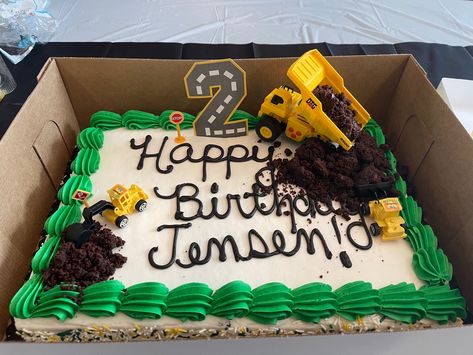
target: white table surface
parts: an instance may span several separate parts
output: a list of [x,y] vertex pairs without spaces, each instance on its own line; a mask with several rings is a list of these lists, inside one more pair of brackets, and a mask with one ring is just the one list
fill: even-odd
[[153,42],[246,43],[250,42],[270,44],[326,42],[335,43],[360,43],[369,44],[414,41],[432,42],[464,46],[473,44],[473,1],[423,0],[412,1],[408,0],[328,0],[324,1],[292,0],[279,1],[263,0],[128,0],[124,1],[108,0],[49,0],[49,11],[60,23],[51,41],[110,41]]

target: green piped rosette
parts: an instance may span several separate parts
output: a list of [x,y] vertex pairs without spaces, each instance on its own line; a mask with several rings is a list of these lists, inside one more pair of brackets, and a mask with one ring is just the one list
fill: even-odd
[[381,308],[380,303],[380,299],[378,290],[372,288],[371,283],[362,281],[356,281],[344,285],[336,290],[335,293],[338,304],[337,309],[337,313],[341,316],[351,321],[355,321],[357,317],[361,317],[373,314],[378,313]]
[[449,321],[454,322],[457,317],[464,319],[466,316],[466,306],[464,298],[461,295],[459,289],[452,289],[447,285],[441,285],[437,286],[425,286],[420,288],[420,289],[427,301],[426,312],[426,317],[433,320],[437,321],[441,324],[445,324]]
[[80,205],[81,202],[72,198],[74,192],[78,189],[86,191],[92,191],[92,184],[89,176],[85,175],[71,175],[70,177],[60,189],[57,194],[57,198],[65,205]]
[[93,127],[98,128],[105,131],[115,129],[123,126],[122,123],[122,116],[116,113],[108,111],[98,111],[91,116],[90,121],[90,126]]
[[83,291],[79,311],[93,317],[111,316],[115,315],[120,307],[123,294],[124,285],[119,280],[106,280],[86,287]]
[[315,282],[304,285],[292,290],[293,298],[294,296],[293,316],[298,319],[308,322],[317,323],[322,319],[333,316],[337,310],[337,302],[336,295],[332,292],[332,288],[326,284]]
[[60,237],[50,237],[41,247],[35,254],[32,260],[31,266],[34,273],[39,273],[48,268],[59,246],[61,239]]
[[98,150],[102,148],[104,143],[104,135],[103,130],[95,127],[88,127],[80,132],[76,139],[78,149],[88,148]]
[[418,321],[425,317],[427,302],[422,292],[417,290],[413,284],[400,283],[396,285],[390,285],[379,289],[379,293],[381,308],[379,313],[390,318],[401,322],[410,324]]
[[62,321],[68,318],[72,318],[78,310],[79,307],[76,301],[79,295],[79,292],[77,287],[73,285],[57,285],[49,290],[42,292],[39,296],[38,303],[30,317],[36,318],[41,317],[49,317],[53,316]]
[[[155,128],[160,128],[166,130],[176,130],[176,125],[170,121],[170,115],[176,110],[165,110],[159,115],[137,110],[130,110],[121,115],[114,112],[106,111],[99,111],[91,116],[90,123],[93,129],[110,130],[122,127],[133,130]],[[242,110],[236,110],[229,119],[229,122],[237,121],[246,119],[248,123],[248,129],[254,129],[261,118],[252,115]],[[193,127],[196,116],[185,112],[183,112],[184,119],[180,126],[181,129],[188,129]]]
[[165,301],[169,293],[168,289],[164,284],[156,282],[146,282],[144,283],[136,284],[128,288],[124,292],[124,296],[119,311],[135,319],[160,319],[166,309],[166,303]]
[[254,289],[253,290],[253,302],[248,317],[257,322],[263,324],[274,324],[278,321],[289,317],[292,313],[292,308],[294,303],[292,293],[288,287],[281,283],[276,282],[272,282],[260,286]]
[[404,219],[409,227],[414,226],[418,224],[421,224],[422,220],[422,209],[413,198],[412,196],[402,196],[402,194],[399,198],[401,204],[403,208],[401,212],[401,215]]
[[10,314],[14,317],[22,319],[30,318],[33,312],[37,298],[43,286],[42,274],[36,273],[38,274],[33,274],[31,278],[19,289],[10,302],[9,308]]
[[44,228],[50,237],[60,237],[62,232],[65,228],[74,223],[79,223],[82,217],[80,207],[76,204],[72,205],[62,205],[45,221]]
[[94,148],[81,148],[78,153],[77,156],[71,164],[71,169],[75,174],[80,175],[85,175],[89,176],[97,171],[99,167],[100,163],[100,156],[98,151]]
[[131,130],[136,130],[152,128],[158,128],[162,126],[160,126],[159,117],[150,113],[145,112],[137,110],[131,110],[123,114],[122,118],[123,126]]
[[200,321],[204,319],[211,309],[212,291],[206,284],[200,283],[188,283],[175,288],[171,291],[166,299],[167,311],[166,309],[165,314],[171,317],[179,319],[182,321],[192,320],[190,321]]
[[375,138],[376,141],[378,146],[384,144],[385,144],[385,137],[381,128],[378,124],[374,119],[372,119],[364,126],[363,130],[370,135]]
[[394,186],[396,190],[400,192],[400,194],[404,196],[407,195],[407,185],[404,179],[400,176],[399,176],[395,182]]
[[220,317],[231,319],[236,317],[239,318],[247,316],[253,301],[253,295],[251,291],[251,287],[247,284],[241,281],[233,281],[223,286],[212,294],[213,301],[211,302],[212,307],[211,314]]

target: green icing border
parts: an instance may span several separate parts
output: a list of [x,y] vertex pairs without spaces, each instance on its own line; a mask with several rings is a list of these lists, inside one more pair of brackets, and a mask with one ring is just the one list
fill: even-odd
[[[52,317],[62,320],[73,317],[78,311],[95,317],[116,315],[120,311],[135,319],[159,319],[163,314],[183,320],[203,320],[208,313],[229,319],[246,316],[262,324],[274,324],[279,320],[293,316],[306,322],[318,323],[321,319],[338,314],[349,320],[377,313],[405,323],[412,323],[426,317],[442,323],[466,317],[465,302],[458,289],[451,289],[449,285],[452,275],[451,265],[443,252],[437,246],[437,240],[430,226],[422,224],[422,210],[411,196],[407,196],[407,184],[402,178],[398,177],[395,185],[401,193],[400,199],[403,206],[403,216],[408,224],[407,239],[414,251],[413,266],[416,275],[428,284],[416,290],[414,284],[389,285],[379,290],[373,288],[369,282],[359,281],[351,282],[333,291],[330,285],[317,282],[306,284],[292,290],[282,283],[272,282],[253,289],[243,281],[233,281],[214,291],[202,283],[187,283],[169,291],[165,285],[157,282],[144,282],[126,288],[119,280],[108,280],[89,286],[82,290],[82,298],[79,306],[77,287],[72,285],[57,286],[47,291],[42,291],[44,287],[41,271],[47,268],[59,245],[58,229],[63,229],[77,221],[76,205],[66,196],[59,195],[62,205],[45,223],[48,228],[55,231],[37,251],[32,262],[32,277],[23,285],[10,302],[10,312],[15,318]],[[91,116],[91,125],[95,130],[88,129],[87,135],[91,142],[100,142],[102,131],[123,127],[131,129],[160,128],[172,131],[176,127],[169,122],[170,109],[158,116],[141,111],[131,110],[122,115],[106,111],[100,111]],[[381,128],[372,118],[365,127],[365,131],[376,139],[378,145],[385,144],[385,138]],[[247,118],[249,129],[253,128],[260,119],[238,109],[230,120]],[[393,176],[397,175],[396,160],[391,150],[387,154]],[[196,117],[186,113],[182,128],[190,128]],[[81,141],[80,149],[92,149]],[[85,174],[80,176],[81,181],[89,179]],[[88,162],[81,162],[82,166],[87,166]],[[64,213],[67,208],[72,213]]]

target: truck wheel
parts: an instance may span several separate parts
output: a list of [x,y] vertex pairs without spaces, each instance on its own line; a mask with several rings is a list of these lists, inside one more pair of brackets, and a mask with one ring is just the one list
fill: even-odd
[[370,208],[368,204],[366,203],[362,203],[360,206],[360,211],[359,211],[362,216],[366,216],[370,215]]
[[138,201],[135,206],[135,210],[139,212],[143,212],[146,209],[148,202],[142,199]]
[[379,236],[381,234],[381,230],[380,226],[376,223],[374,223],[370,225],[370,231],[373,236]]
[[122,216],[118,216],[115,220],[115,225],[119,228],[125,228],[128,223],[128,217],[124,215]]
[[276,140],[280,135],[282,131],[281,123],[277,120],[267,115],[263,115],[260,121],[256,125],[255,129],[257,134],[260,139],[266,142],[272,142]]

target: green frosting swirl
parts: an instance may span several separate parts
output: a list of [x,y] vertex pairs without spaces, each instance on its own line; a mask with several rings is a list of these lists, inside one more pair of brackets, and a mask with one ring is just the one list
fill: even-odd
[[71,164],[71,168],[74,173],[78,175],[87,175],[89,176],[97,171],[99,167],[100,161],[100,155],[97,149],[90,148],[83,148],[79,150],[76,158]]
[[331,286],[321,283],[315,282],[304,285],[292,290],[292,293],[294,297],[293,316],[298,319],[308,322],[318,323],[322,319],[330,317],[336,313],[337,307],[337,302],[336,297],[332,290]]
[[22,286],[14,296],[10,302],[9,309],[10,313],[13,317],[23,319],[30,318],[33,312],[37,298],[40,292],[43,287],[43,280],[41,274],[37,273],[38,274],[33,274],[31,278]]
[[72,285],[67,285],[65,290],[65,285],[58,285],[47,291],[43,292],[39,295],[38,304],[35,308],[31,316],[32,318],[43,317],[51,317],[53,316],[62,321],[63,321],[67,318],[72,318],[77,311],[79,307],[76,301],[79,295],[78,288]]
[[124,286],[119,280],[107,280],[89,286],[84,289],[79,308],[79,311],[93,317],[112,316],[116,314],[121,304],[122,293]]
[[72,199],[72,196],[77,189],[85,190],[90,192],[92,189],[92,184],[90,178],[86,175],[72,175],[60,189],[57,194],[57,198],[65,205],[80,205],[81,203],[80,201]]
[[169,293],[168,289],[164,284],[156,282],[146,282],[144,283],[136,284],[126,289],[119,311],[126,314],[132,318],[141,320],[144,319],[160,319],[166,308],[165,300]]
[[49,236],[60,237],[63,231],[71,224],[80,222],[81,218],[81,210],[79,206],[74,204],[75,205],[64,205],[58,208],[46,221],[44,225],[44,228]]
[[414,323],[425,317],[426,313],[426,308],[427,302],[422,291],[417,291],[414,285],[403,282],[396,285],[390,285],[383,288],[379,289],[379,293],[381,308],[379,312],[381,314],[392,319],[405,323]]
[[390,150],[386,152],[385,155],[389,163],[391,172],[394,173],[398,172],[397,171],[396,166],[397,168],[397,160],[392,151]]
[[168,307],[165,314],[171,317],[179,319],[182,321],[192,320],[193,321],[199,321],[203,320],[211,309],[212,291],[206,284],[200,283],[187,283],[176,288],[169,292],[168,296],[166,299],[166,303]]
[[466,318],[466,306],[464,298],[461,295],[459,289],[452,289],[447,285],[440,285],[438,286],[422,286],[420,289],[427,301],[426,312],[426,317],[433,320],[438,321],[441,325],[450,321],[454,322],[458,317],[463,319]]
[[[122,116],[116,113],[108,111],[98,111],[91,116],[90,123],[91,127],[99,128],[103,130],[109,130],[121,127],[123,126],[129,129],[161,128],[167,130],[176,130],[176,125],[170,122],[169,117],[176,110],[165,110],[159,116],[139,110],[129,110]],[[236,110],[231,117],[229,121],[236,121],[244,119],[248,120],[248,129],[254,129],[260,118],[254,116],[242,110]],[[196,116],[183,112],[184,120],[180,125],[180,129],[185,129],[192,128]]]
[[406,238],[415,252],[419,251],[421,249],[436,249],[438,245],[437,239],[430,225],[417,224],[407,229],[407,238]]
[[249,318],[259,323],[266,324],[274,324],[279,320],[287,318],[292,314],[292,307],[294,303],[292,293],[288,287],[281,283],[276,282],[272,282],[260,286],[254,289],[253,290],[253,303],[250,309]]
[[32,260],[31,266],[34,273],[39,273],[44,270],[48,268],[50,263],[54,256],[59,246],[61,239],[60,237],[55,237],[53,236],[48,239],[40,248],[35,254]]
[[102,129],[103,130],[111,130],[117,128],[122,127],[122,119],[121,115],[113,112],[107,111],[98,111],[91,116],[90,121],[90,126]]
[[103,147],[104,139],[104,134],[102,130],[98,128],[92,127],[88,127],[80,132],[76,140],[78,148],[82,149],[87,148],[99,150]]
[[133,130],[141,129],[154,128],[159,128],[160,126],[159,117],[153,114],[137,110],[129,110],[122,116],[123,124],[126,128]]
[[418,206],[417,202],[410,196],[402,196],[402,194],[399,198],[401,204],[403,208],[401,212],[401,215],[404,219],[408,225],[408,227],[421,223],[422,219],[422,208]]
[[420,249],[413,255],[412,265],[417,276],[431,285],[442,284],[449,282],[452,278],[453,272],[453,268],[447,257],[441,249],[428,248],[430,249]]
[[372,288],[371,283],[362,281],[356,281],[344,285],[336,290],[335,294],[338,302],[337,313],[341,316],[351,321],[355,321],[357,317],[369,315],[380,312],[380,300],[378,290]]
[[407,194],[407,185],[405,181],[402,177],[399,176],[394,185],[395,189],[401,193],[401,195],[406,196]]
[[[169,121],[170,115],[176,110],[167,110],[162,112],[160,116],[158,117],[159,127],[160,127],[166,130],[176,130],[176,125],[170,122],[170,119]],[[193,128],[193,123],[196,117],[190,114],[186,113],[183,112],[184,117],[184,121],[180,124],[180,128],[183,129]]]
[[428,225],[416,224],[418,225],[410,226],[407,230],[407,239],[415,252],[413,256],[412,264],[414,271],[418,277],[431,285],[444,284],[452,279],[453,271],[452,265],[449,262],[447,257],[441,249],[438,250],[437,239],[431,227]]
[[378,146],[384,144],[385,144],[385,137],[381,128],[377,122],[372,118],[367,123],[364,127],[363,130],[371,136],[375,138]]
[[216,291],[212,296],[213,297],[211,314],[219,317],[223,317],[229,319],[236,317],[240,318],[248,315],[251,303],[253,298],[250,286],[242,281],[233,281],[226,284]]

